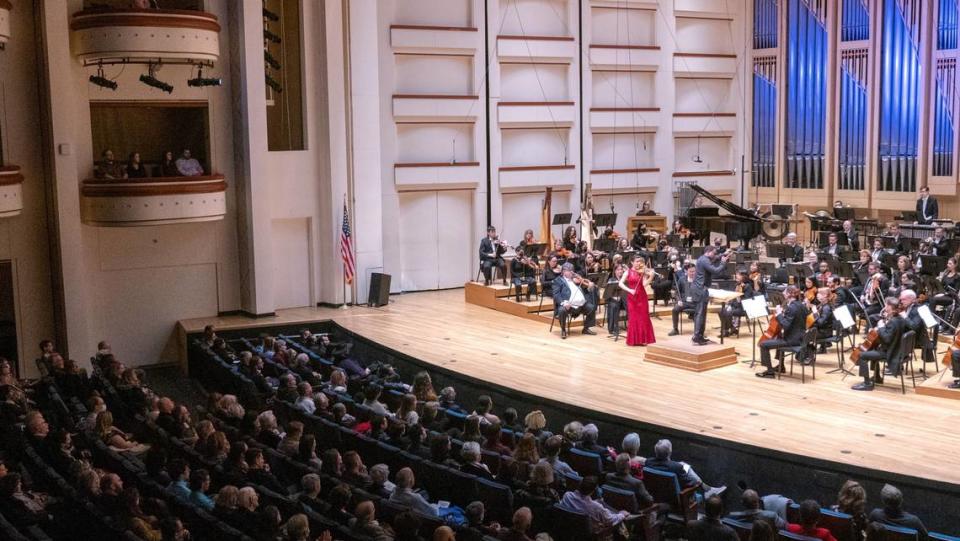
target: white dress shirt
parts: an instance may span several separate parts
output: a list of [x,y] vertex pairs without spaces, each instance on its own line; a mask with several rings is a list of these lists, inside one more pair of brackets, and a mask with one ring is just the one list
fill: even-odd
[[568,301],[572,308],[578,308],[582,306],[587,302],[580,287],[573,280],[563,277],[571,291],[571,295]]

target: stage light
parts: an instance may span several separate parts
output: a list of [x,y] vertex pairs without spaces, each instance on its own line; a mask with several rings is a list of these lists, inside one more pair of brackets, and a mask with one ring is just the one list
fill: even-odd
[[188,80],[187,82],[188,86],[193,87],[216,86],[222,86],[222,79],[218,77],[216,78],[207,78],[203,77],[202,70],[202,66],[198,71],[197,77]]
[[268,74],[265,77],[267,86],[268,86],[276,92],[280,94],[283,90],[281,85]]
[[108,89],[116,91],[119,85],[114,81],[106,78],[103,71],[102,66],[99,66],[96,75],[91,75],[88,80],[93,84],[99,87]]
[[266,50],[264,50],[264,59],[266,64],[271,68],[277,70],[281,69],[281,65],[279,61],[272,55]]
[[139,79],[142,83],[168,93],[172,93],[174,87],[171,85],[155,78],[154,75],[142,74]]
[[270,31],[271,30],[264,29],[263,31],[264,39],[271,42],[279,44],[282,40],[280,36]]

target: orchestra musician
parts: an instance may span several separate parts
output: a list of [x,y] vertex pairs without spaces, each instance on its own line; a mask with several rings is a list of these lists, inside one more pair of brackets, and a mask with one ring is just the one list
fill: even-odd
[[873,251],[871,253],[871,259],[876,262],[882,262],[882,257],[888,253],[884,247],[882,238],[878,237],[874,239],[873,247]]
[[834,308],[844,305],[851,309],[851,314],[856,304],[856,300],[852,291],[846,287],[843,286],[842,278],[834,275],[829,279],[829,287],[831,291],[833,303],[831,303]]
[[[852,388],[859,391],[872,391],[877,383],[883,383],[883,372],[878,368],[881,360],[886,362],[888,366],[899,366],[902,356],[900,350],[900,342],[902,335],[906,332],[905,322],[900,316],[900,304],[897,298],[888,298],[881,312],[881,317],[876,326],[877,343],[874,349],[861,352],[859,360],[859,375],[864,378],[864,382],[856,384]],[[872,368],[874,375],[873,379],[869,376]]]
[[562,248],[572,253],[578,253],[578,247],[577,230],[575,226],[571,225],[565,229],[562,238]]
[[937,199],[931,196],[928,185],[920,188],[920,197],[917,201],[916,208],[917,219],[915,223],[922,224],[931,224],[934,220],[938,219],[939,211]]
[[729,337],[734,336],[739,337],[739,333],[741,318],[747,315],[742,305],[741,299],[747,299],[751,298],[755,295],[753,283],[747,271],[738,271],[736,274],[736,282],[735,290],[743,295],[741,298],[735,299],[727,303],[719,315],[724,330],[723,337]]
[[860,250],[860,245],[858,235],[851,220],[845,220],[842,225],[842,232],[846,233],[847,240],[847,244],[852,251],[856,252]]
[[496,228],[492,226],[487,226],[487,236],[481,240],[479,251],[479,257],[485,285],[490,285],[492,278],[494,268],[499,269],[503,278],[503,284],[506,285],[505,263],[503,256],[507,249],[507,244],[498,239]]
[[887,236],[892,237],[892,247],[893,253],[901,254],[907,251],[904,244],[902,235],[899,230],[899,225],[896,223],[890,223]]
[[817,283],[822,287],[828,287],[832,274],[828,261],[821,261],[818,267],[818,271],[815,275]]
[[759,262],[754,261],[750,264],[749,273],[749,277],[752,283],[754,295],[766,295],[766,284],[763,278],[762,271],[761,273]]
[[[922,349],[923,355],[927,356],[929,360],[933,360],[929,352],[932,344],[927,327],[919,312],[918,296],[913,289],[904,289],[899,295],[900,308],[902,316],[906,323],[907,329],[915,331],[915,346]],[[893,366],[888,364],[885,370],[885,375],[892,375],[899,376],[899,366]]]
[[880,270],[880,264],[875,261],[868,263],[868,278],[866,283],[863,288],[862,303],[866,311],[866,315],[871,321],[871,325],[883,309],[885,292],[889,290],[890,282]]
[[573,264],[569,262],[562,264],[562,275],[553,281],[552,286],[555,311],[560,323],[562,339],[566,339],[569,332],[569,319],[584,314],[584,320],[582,334],[593,335],[597,333],[590,328],[595,325],[596,319],[597,297],[597,288],[592,282],[575,274]]
[[831,232],[828,236],[828,245],[822,249],[824,252],[832,256],[839,256],[841,251],[841,247],[838,243],[838,236],[835,232]]
[[[538,243],[535,237],[532,229],[527,229],[524,233],[523,238],[518,244],[517,249],[526,252],[528,246],[534,245]],[[538,257],[535,253],[533,254],[528,254],[534,262],[538,262]]]
[[951,349],[950,353],[951,375],[954,379],[953,383],[948,384],[948,388],[953,389],[960,389],[960,349]]
[[617,243],[616,251],[619,253],[629,253],[635,251],[631,244],[630,240],[625,237],[620,237]]
[[663,300],[664,306],[668,305],[671,298],[671,292],[674,286],[674,275],[682,269],[682,264],[680,260],[679,254],[675,248],[668,248],[667,253],[668,263],[665,276],[657,276],[654,280],[651,286],[654,294],[654,307],[658,301]]
[[651,202],[648,200],[644,200],[642,204],[641,208],[637,211],[636,216],[653,216],[657,213],[651,209]]
[[672,310],[672,329],[667,336],[674,336],[679,335],[679,319],[681,312],[691,316],[695,313],[696,305],[693,300],[691,289],[696,277],[697,269],[693,263],[686,263],[684,266],[684,274],[676,273],[675,278],[675,286],[677,290],[677,300]]
[[646,252],[647,250],[647,246],[653,236],[648,234],[646,224],[642,223],[638,224],[633,236],[631,237],[630,245],[635,251]]
[[[801,293],[797,286],[789,286],[784,290],[785,306],[777,306],[775,318],[781,330],[780,337],[768,339],[759,344],[762,366],[767,367],[765,371],[757,373],[756,377],[771,378],[776,376],[777,370],[784,371],[782,358],[779,354],[781,349],[795,347],[801,344],[806,327],[807,310],[804,303],[799,300]],[[778,368],[774,370],[771,360],[771,350],[775,350],[780,360]]]
[[798,262],[803,261],[804,251],[802,246],[798,245],[796,233],[791,232],[786,235],[783,240],[783,244],[792,247],[793,253],[793,257],[786,260],[781,259],[780,263],[782,264],[787,261]]
[[649,302],[645,287],[650,284],[654,276],[652,269],[645,268],[645,259],[641,256],[635,255],[630,264],[630,269],[620,278],[619,287],[627,293],[628,330],[627,339],[627,346],[645,346],[656,342],[652,324],[649,313]]
[[904,289],[904,279],[912,280],[912,276],[913,270],[910,258],[904,255],[900,255],[897,259],[897,268],[892,273],[890,286],[886,294],[888,296],[898,296],[901,290]]
[[[608,332],[608,336],[619,336],[619,325],[621,317],[621,313],[627,309],[627,304],[626,297],[621,294],[622,289],[618,287],[613,290],[612,295],[605,301]],[[613,273],[608,280],[607,285],[615,283],[619,283],[626,270],[625,265],[619,264],[614,266]]]
[[[810,304],[808,307],[815,316],[814,325],[817,329],[817,339],[820,340],[828,338],[833,335],[835,323],[835,318],[833,312],[835,301],[836,303],[835,295],[829,287],[821,287],[817,289],[816,298],[816,304]],[[823,343],[820,346],[820,353],[826,353],[826,344]]]
[[712,245],[706,245],[702,254],[696,261],[696,274],[691,290],[693,302],[696,303],[696,311],[694,319],[694,333],[692,339],[694,345],[706,345],[712,342],[704,337],[706,322],[706,316],[709,299],[708,289],[712,283],[714,277],[721,275],[730,256],[729,252],[722,256],[718,256],[716,247]]
[[515,290],[515,298],[516,302],[520,302],[523,286],[526,286],[526,301],[531,301],[531,293],[535,291],[537,282],[537,275],[539,271],[539,267],[534,258],[528,256],[520,249],[511,263],[511,280]]
[[956,258],[951,257],[947,261],[945,270],[941,272],[937,279],[942,285],[945,290],[933,296],[930,303],[936,309],[945,309],[955,302],[958,289],[960,289],[960,273],[958,271]]
[[933,255],[941,256],[945,256],[949,255],[948,241],[945,235],[944,227],[938,226],[934,230],[934,234],[929,243]]
[[552,297],[552,288],[554,280],[563,273],[562,272],[557,255],[551,254],[548,259],[541,276],[541,287],[544,295]]

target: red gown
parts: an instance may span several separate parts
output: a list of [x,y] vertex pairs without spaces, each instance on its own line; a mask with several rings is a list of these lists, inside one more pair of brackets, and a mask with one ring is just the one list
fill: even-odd
[[643,275],[630,268],[625,282],[628,288],[635,290],[635,294],[627,295],[627,310],[628,314],[627,329],[627,345],[631,346],[652,344],[656,341],[652,324],[649,313],[649,306],[648,297],[643,284]]

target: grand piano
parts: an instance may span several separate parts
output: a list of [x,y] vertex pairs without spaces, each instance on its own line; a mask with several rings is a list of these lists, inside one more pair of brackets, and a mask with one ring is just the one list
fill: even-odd
[[[750,240],[762,234],[762,227],[765,220],[753,212],[716,196],[694,183],[683,186],[693,190],[696,194],[714,203],[717,207],[707,206],[691,206],[680,219],[684,226],[690,230],[707,236],[709,232],[724,234],[728,240],[739,240],[741,249],[748,249]],[[727,213],[721,214],[721,209]]]

